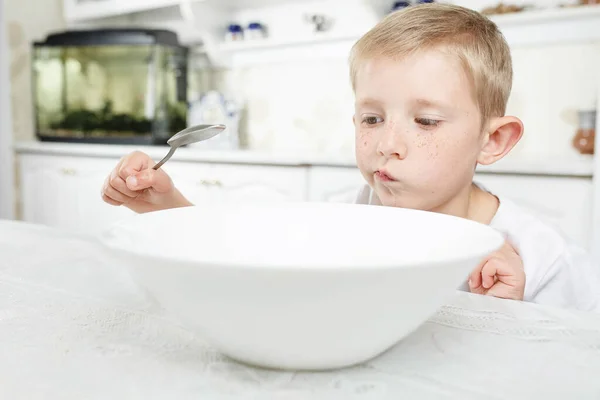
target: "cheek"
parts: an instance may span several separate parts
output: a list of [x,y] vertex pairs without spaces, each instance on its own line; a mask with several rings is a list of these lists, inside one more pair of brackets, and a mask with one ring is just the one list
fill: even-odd
[[357,156],[363,157],[367,156],[373,152],[375,143],[373,131],[364,129],[357,129],[356,132],[355,142],[356,152]]
[[415,140],[415,149],[419,154],[423,168],[422,173],[437,181],[440,180],[452,180],[452,176],[458,177],[470,173],[475,164],[478,153],[478,146],[477,141],[470,139],[472,135],[464,134],[435,135],[422,135]]
[[474,168],[479,153],[477,140],[473,140],[473,135],[466,134],[461,134],[435,137],[431,138],[423,149],[424,151],[423,158],[427,158],[427,163],[430,167],[429,169],[431,173],[440,179],[447,179],[452,180],[451,176],[462,177],[469,175]]

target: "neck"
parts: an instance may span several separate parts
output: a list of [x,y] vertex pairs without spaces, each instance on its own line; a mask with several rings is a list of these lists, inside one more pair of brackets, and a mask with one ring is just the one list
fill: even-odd
[[455,216],[472,220],[476,222],[482,223],[487,225],[491,222],[499,206],[499,200],[493,195],[481,189],[472,183],[459,192],[455,197],[443,205],[431,211]]

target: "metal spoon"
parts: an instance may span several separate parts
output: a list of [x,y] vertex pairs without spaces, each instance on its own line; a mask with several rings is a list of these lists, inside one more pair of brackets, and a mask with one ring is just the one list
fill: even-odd
[[223,131],[226,127],[225,125],[217,124],[215,125],[198,125],[187,128],[173,135],[167,142],[171,147],[167,155],[152,168],[157,171],[162,165],[170,159],[178,147],[210,139]]

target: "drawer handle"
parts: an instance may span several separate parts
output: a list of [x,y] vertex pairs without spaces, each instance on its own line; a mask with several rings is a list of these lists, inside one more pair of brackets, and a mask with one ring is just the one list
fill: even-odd
[[205,186],[216,186],[220,187],[223,186],[221,181],[217,180],[201,180],[198,184],[198,185]]
[[76,170],[72,168],[62,168],[62,173],[65,175],[69,175],[71,176],[76,175]]

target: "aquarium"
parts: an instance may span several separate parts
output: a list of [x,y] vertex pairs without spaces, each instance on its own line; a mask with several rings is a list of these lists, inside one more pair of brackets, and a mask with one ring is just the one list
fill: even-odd
[[44,42],[33,43],[33,92],[37,137],[43,141],[56,141],[135,144],[164,144],[170,136],[187,126],[187,48],[179,44],[176,33],[162,30],[107,29],[103,30],[69,31],[50,35]]

